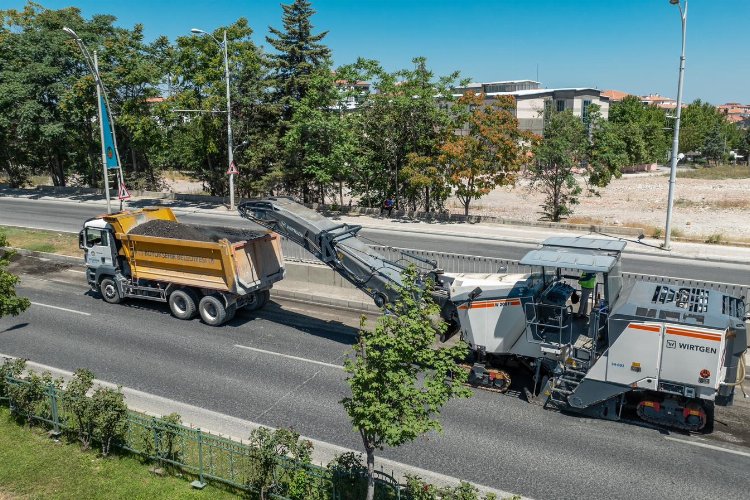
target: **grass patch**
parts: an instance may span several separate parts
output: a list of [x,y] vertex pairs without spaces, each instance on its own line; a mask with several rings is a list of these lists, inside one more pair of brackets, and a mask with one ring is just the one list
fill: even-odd
[[688,170],[681,170],[677,172],[677,178],[701,179],[712,180],[741,179],[750,178],[750,167],[741,165],[720,165],[712,167],[700,167]]
[[105,459],[99,457],[93,452],[82,452],[77,444],[54,443],[41,429],[30,430],[26,427],[18,425],[11,417],[8,408],[0,408],[0,498],[22,497],[27,498],[72,499],[88,498],[95,499],[126,498],[141,499],[238,498],[224,490],[210,486],[201,492],[191,489],[187,480],[168,476],[160,477],[148,472],[148,466],[137,459],[125,456],[115,456]]
[[81,257],[82,253],[78,246],[78,237],[76,234],[34,229],[29,229],[6,226],[0,226],[0,231],[6,235],[9,246],[35,251],[54,253],[70,256]]

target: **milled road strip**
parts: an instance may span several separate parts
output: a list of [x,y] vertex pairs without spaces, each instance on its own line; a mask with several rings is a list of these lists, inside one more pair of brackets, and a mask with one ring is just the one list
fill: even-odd
[[[200,429],[204,431],[238,441],[246,441],[252,430],[262,427],[274,429],[272,427],[184,403],[98,379],[94,379],[94,383],[101,386],[121,389],[130,409],[153,416],[160,417],[174,412],[180,414],[184,425]],[[402,481],[405,475],[415,475],[430,483],[446,486],[457,486],[461,480],[457,478],[388,459],[376,457],[376,466],[388,471],[393,471],[395,477]],[[347,452],[361,453],[361,451],[302,436],[300,437],[313,443],[313,462],[324,466],[337,456]],[[27,360],[27,367],[41,372],[45,371],[68,380],[74,376],[72,372]],[[482,494],[493,493],[502,498],[514,497],[523,500],[531,500],[530,497],[516,497],[512,493],[473,483]],[[0,353],[0,358],[14,359],[16,357]]]
[[315,364],[332,368],[343,370],[343,366],[300,357],[262,349],[241,345],[235,343],[234,347],[240,348],[261,353],[266,354],[277,356],[293,360],[309,363]]
[[57,306],[50,305],[36,302],[29,302],[33,305],[54,309],[67,312],[86,316],[90,316],[92,314],[88,313],[74,310]]
[[750,452],[746,452],[729,448],[703,443],[702,442],[676,438],[668,436],[663,436],[667,440],[685,444],[723,452],[727,453],[734,454],[746,457],[750,457]]

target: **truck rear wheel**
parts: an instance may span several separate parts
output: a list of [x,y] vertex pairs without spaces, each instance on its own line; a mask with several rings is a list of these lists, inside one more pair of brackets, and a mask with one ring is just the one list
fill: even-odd
[[113,304],[117,304],[122,302],[122,298],[117,287],[116,282],[111,278],[107,277],[102,279],[99,285],[99,290],[102,296],[103,300],[109,303]]
[[200,301],[198,308],[202,320],[207,324],[211,326],[218,326],[224,323],[227,318],[227,311],[221,297],[214,295],[205,295]]
[[170,295],[168,301],[171,312],[177,319],[187,320],[191,319],[195,316],[197,309],[196,298],[194,294],[188,290],[184,289],[174,290]]
[[251,293],[248,297],[248,299],[244,307],[245,311],[254,311],[262,308],[268,301],[271,293],[267,290],[261,290]]

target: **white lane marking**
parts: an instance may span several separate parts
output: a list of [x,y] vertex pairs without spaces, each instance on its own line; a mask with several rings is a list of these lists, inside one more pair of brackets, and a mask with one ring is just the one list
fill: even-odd
[[310,363],[333,368],[343,370],[343,366],[304,358],[271,351],[261,349],[242,345],[235,344],[234,347],[245,349],[262,353],[299,361]]
[[691,441],[665,436],[664,438],[667,440],[705,448],[717,451],[720,451],[738,455],[748,457],[750,457],[750,452],[745,452],[728,448],[717,446],[695,441]]
[[84,274],[85,274],[85,271],[73,269],[67,269],[64,271],[77,273]]
[[92,314],[88,313],[74,310],[56,306],[41,303],[35,302],[31,302],[31,304],[39,306],[44,307],[50,308],[63,311],[77,314],[82,315],[89,316]]

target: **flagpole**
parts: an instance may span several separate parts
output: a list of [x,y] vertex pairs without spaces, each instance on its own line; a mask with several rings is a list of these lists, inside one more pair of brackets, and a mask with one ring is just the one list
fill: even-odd
[[94,51],[93,56],[95,76],[97,80],[96,91],[97,89],[97,99],[99,116],[100,134],[102,153],[102,164],[104,180],[104,189],[106,197],[107,213],[112,213],[111,206],[108,171],[104,133],[104,121],[103,116],[101,87],[98,83],[98,65],[97,52]]

